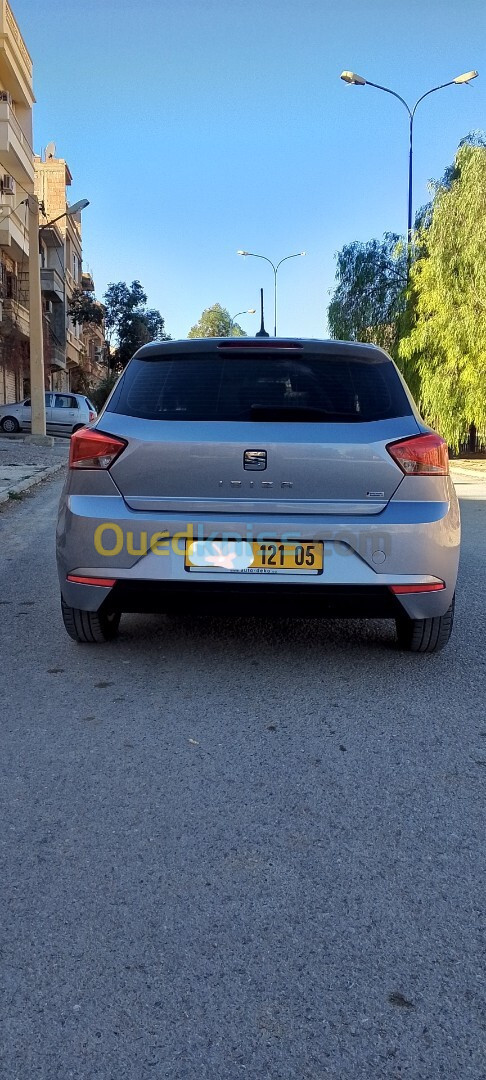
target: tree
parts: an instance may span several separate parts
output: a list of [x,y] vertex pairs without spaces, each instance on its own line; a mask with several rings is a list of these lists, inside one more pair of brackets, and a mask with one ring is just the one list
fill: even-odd
[[232,323],[228,310],[223,308],[218,302],[212,306],[204,310],[198,322],[189,330],[188,338],[226,337],[230,336],[239,337],[246,336],[245,332],[238,323]]
[[467,436],[470,427],[473,423],[481,434],[486,433],[486,146],[464,142],[460,147],[447,183],[436,188],[426,226],[418,235],[419,256],[411,270],[409,297],[408,329],[400,344],[399,353],[406,376],[418,382],[420,406],[428,421],[441,432],[455,450]]
[[103,298],[105,309],[105,326],[109,341],[114,340],[116,346],[111,355],[111,367],[121,371],[137,349],[151,340],[170,340],[170,336],[164,331],[165,321],[158,310],[145,308],[147,297],[140,282],[136,279],[130,286],[123,282],[109,284]]
[[328,319],[331,336],[338,339],[375,343],[394,353],[397,347],[401,320],[405,307],[406,293],[406,250],[398,235],[386,232],[382,241],[374,239],[365,243],[356,241],[345,245],[337,255],[336,278],[338,282],[328,309]]
[[[430,180],[428,186],[432,195],[432,199],[418,210],[415,216],[414,228],[417,234],[424,228],[428,228],[431,222],[434,203],[433,196],[442,189],[450,189],[454,180],[458,178],[456,159],[446,169],[440,181]],[[464,146],[486,147],[486,136],[481,131],[472,131],[460,141],[458,149],[460,149]]]
[[112,372],[98,383],[95,387],[91,387],[88,395],[98,411],[100,411],[117,380],[118,376],[116,373]]
[[79,288],[75,288],[70,299],[69,304],[68,312],[73,321],[85,325],[91,325],[102,326],[105,314],[105,310],[103,306],[96,298],[93,292],[86,292]]

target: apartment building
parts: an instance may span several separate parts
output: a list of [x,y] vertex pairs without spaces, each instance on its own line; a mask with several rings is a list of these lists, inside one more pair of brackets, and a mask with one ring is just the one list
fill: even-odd
[[40,204],[39,229],[40,272],[43,307],[44,355],[47,388],[59,390],[82,389],[104,377],[104,335],[102,326],[82,326],[73,322],[69,315],[70,300],[76,288],[91,292],[92,280],[89,275],[83,275],[81,214],[67,215],[67,191],[73,180],[66,160],[57,157],[55,144],[49,144],[42,156],[34,155],[32,147],[32,108],[34,102],[31,59],[8,1],[0,0],[0,404],[18,400],[30,392],[29,375],[29,354],[28,195],[35,192]]
[[28,387],[29,365],[28,227],[26,198],[34,189],[34,157],[32,147],[32,108],[34,101],[32,78],[32,61],[9,4],[7,0],[0,0],[0,404],[21,398]]
[[68,204],[67,189],[72,185],[72,175],[65,160],[56,156],[55,143],[50,143],[42,156],[35,155],[35,189],[40,207],[41,285],[45,318],[45,331],[44,338],[46,371],[50,368],[51,388],[61,390],[81,388],[87,373],[87,352],[81,325],[73,322],[69,315],[70,301],[76,289],[83,290],[81,213],[65,215]]
[[[103,316],[103,307],[101,303],[94,302],[100,313],[101,323],[90,322],[83,325],[82,336],[86,352],[86,368],[90,387],[94,386],[108,375],[108,357]],[[95,289],[93,278],[89,271],[82,271],[82,290],[87,294],[93,294]]]

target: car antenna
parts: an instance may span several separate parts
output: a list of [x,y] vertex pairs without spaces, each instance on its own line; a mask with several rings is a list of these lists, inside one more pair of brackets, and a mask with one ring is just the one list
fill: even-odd
[[264,319],[263,296],[263,288],[260,289],[261,299],[261,325],[260,329],[255,336],[260,337],[270,337],[264,326]]

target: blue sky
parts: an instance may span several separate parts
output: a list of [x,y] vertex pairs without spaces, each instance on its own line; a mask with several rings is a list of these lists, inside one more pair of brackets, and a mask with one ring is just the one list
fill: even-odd
[[[219,0],[83,0],[44,0],[12,0],[14,12],[34,62],[35,86],[34,145],[37,153],[52,140],[72,171],[71,202],[86,196],[91,204],[83,215],[84,264],[93,272],[99,297],[110,281],[141,279],[151,306],[159,308],[173,337],[184,337],[205,308],[218,301],[232,313],[258,305],[260,285],[264,287],[267,329],[272,327],[273,274],[267,264],[235,255],[240,247],[276,260],[303,249],[308,256],[285,263],[279,274],[279,334],[324,337],[329,293],[334,281],[336,251],[346,242],[406,230],[408,132],[406,111],[392,98],[369,87],[348,87],[338,78],[342,69],[352,69],[374,81],[391,87],[412,102],[427,89],[474,67],[483,75],[470,86],[450,86],[427,99],[417,113],[415,144],[415,208],[427,199],[427,179],[440,177],[461,139],[468,131],[486,127],[485,0],[465,0],[459,5],[440,0]],[[259,328],[256,315],[239,320],[249,334]]]

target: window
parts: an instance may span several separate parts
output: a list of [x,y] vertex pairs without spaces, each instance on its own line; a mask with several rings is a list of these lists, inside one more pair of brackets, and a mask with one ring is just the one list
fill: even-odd
[[70,409],[77,408],[77,402],[75,398],[69,395],[61,394],[55,394],[55,407],[63,409]]
[[[51,403],[51,396],[48,392],[45,395],[45,405],[46,407],[50,407]],[[24,407],[31,407],[31,399],[29,398],[25,400],[24,399],[23,405],[24,403]]]
[[110,411],[151,419],[200,421],[205,420],[238,421],[363,422],[410,414],[411,406],[395,368],[391,362],[378,354],[362,356],[303,353],[298,358],[272,354],[221,357],[213,353],[178,355],[133,360],[129,365],[110,404]]

